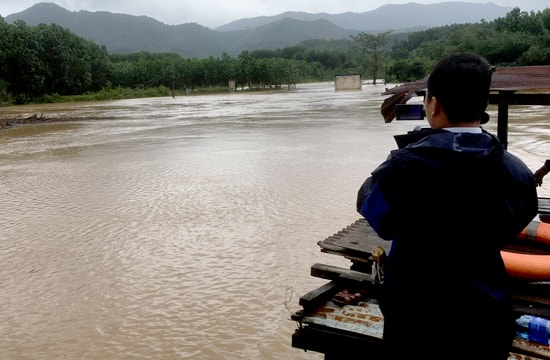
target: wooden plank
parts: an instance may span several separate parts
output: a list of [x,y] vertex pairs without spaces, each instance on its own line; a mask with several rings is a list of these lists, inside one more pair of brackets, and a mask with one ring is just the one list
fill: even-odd
[[550,359],[550,354],[549,347],[544,345],[531,342],[517,338],[513,341],[511,353],[508,359],[536,360],[541,360]]
[[311,309],[315,307],[324,301],[329,297],[333,295],[337,290],[339,286],[336,282],[332,281],[320,287],[311,291],[304,295],[300,297],[299,304],[305,309]]
[[[364,354],[365,358],[371,360],[378,360],[383,359],[381,340],[376,338],[356,336],[352,334],[333,330],[329,328],[307,326],[300,329],[296,329],[292,337],[292,347],[306,351],[312,351],[325,354],[325,360],[333,360],[347,358],[347,357],[356,358],[358,354]],[[533,347],[533,343],[529,343],[521,340],[514,340],[511,351],[508,356],[508,360],[545,360],[549,359],[548,352],[539,348]]]
[[519,282],[512,283],[511,292],[515,312],[548,318],[550,313],[550,282],[542,282],[526,283],[518,281]]
[[[292,339],[292,346],[309,351],[314,351],[334,356],[334,359],[338,359],[338,354],[342,355],[344,350],[353,350],[350,354],[357,354],[360,349],[369,349],[369,360],[379,359],[383,325],[383,317],[375,300],[368,300],[362,301],[356,305],[337,306],[330,300],[319,305],[307,315],[302,312],[291,319],[301,322]],[[543,345],[517,338],[515,338],[512,345],[508,360],[529,360],[550,359],[550,347]]]
[[373,276],[369,274],[357,271],[330,265],[315,263],[311,268],[311,276],[337,281],[355,282],[361,285],[362,283],[375,284],[376,282]]
[[[550,105],[550,95],[546,93],[533,93],[529,94],[523,93],[514,93],[503,91],[498,94],[490,94],[489,99],[489,104],[495,104],[518,105]],[[504,95],[501,93],[506,93]]]
[[325,354],[325,359],[333,359],[356,358],[359,354],[363,354],[365,358],[371,360],[382,359],[382,355],[381,340],[377,338],[362,336],[348,332],[333,329],[321,326],[305,326],[294,333],[292,337],[292,347],[302,349],[308,351],[313,351]]

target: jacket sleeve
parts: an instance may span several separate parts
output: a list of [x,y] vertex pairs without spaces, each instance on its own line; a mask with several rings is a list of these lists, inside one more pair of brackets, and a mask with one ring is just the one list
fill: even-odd
[[357,202],[356,207],[358,212],[362,214],[361,210],[366,199],[371,190],[372,186],[372,177],[368,177],[363,183],[358,192],[357,197]]
[[395,233],[393,225],[391,209],[380,188],[377,183],[374,182],[372,177],[368,177],[365,181],[358,192],[357,207],[357,211],[363,216],[382,239],[388,240],[392,240]]

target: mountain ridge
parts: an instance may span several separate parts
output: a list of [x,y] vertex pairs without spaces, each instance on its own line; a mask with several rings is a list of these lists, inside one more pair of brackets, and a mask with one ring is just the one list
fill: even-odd
[[[487,21],[506,15],[511,8],[497,6],[493,3],[484,4],[460,2],[451,2],[428,5],[412,3],[400,5],[386,5],[370,12],[360,13],[347,12],[333,15],[326,13],[313,14],[298,12],[288,12],[273,16],[264,16],[233,21],[214,30],[195,23],[188,23],[177,25],[168,25],[148,16],[138,16],[102,11],[94,12],[85,10],[70,11],[56,4],[43,2],[36,4],[21,12],[9,15],[4,19],[10,24],[20,19],[30,26],[55,23],[82,37],[104,46],[111,53],[128,53],[141,51],[177,53],[184,57],[204,58],[210,56],[219,56],[224,53],[235,56],[246,50],[273,50],[297,45],[303,41],[317,39],[331,40],[346,39],[360,31],[374,33],[385,31],[404,32],[457,23]],[[436,17],[428,15],[431,10],[443,15]],[[456,15],[453,22],[447,14]]]
[[[474,3],[454,1],[432,4],[420,4],[412,2],[405,4],[388,4],[371,11],[359,13],[353,12],[347,12],[336,14],[331,14],[324,12],[315,14],[291,11],[272,16],[261,16],[236,20],[214,29],[220,31],[230,31],[247,29],[256,27],[283,17],[287,17],[305,21],[309,21],[320,18],[329,20],[336,25],[344,28],[367,32],[395,30],[422,27],[430,27],[448,25],[455,23],[463,23],[478,22],[483,19],[489,21],[504,16],[514,8],[499,6],[492,2],[482,3]],[[438,13],[439,17],[427,16],[426,13]]]

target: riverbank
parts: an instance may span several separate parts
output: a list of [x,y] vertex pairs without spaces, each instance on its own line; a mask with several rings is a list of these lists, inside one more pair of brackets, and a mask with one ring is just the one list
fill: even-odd
[[[0,130],[12,127],[18,125],[73,121],[78,119],[74,117],[59,115],[48,116],[39,110],[31,112],[27,111],[23,113],[16,110],[26,106],[39,107],[57,104],[70,103],[103,102],[119,100],[170,97],[174,98],[201,95],[208,95],[233,93],[266,92],[280,93],[286,91],[293,91],[296,89],[295,85],[291,87],[271,87],[234,90],[223,88],[213,88],[187,89],[184,91],[177,91],[173,92],[169,89],[165,87],[142,89],[119,88],[109,89],[104,89],[96,93],[66,96],[54,95],[47,95],[43,96],[35,102],[27,104],[19,104],[19,105],[7,103],[0,105]],[[9,110],[3,113],[2,109]]]
[[292,90],[296,90],[296,84],[285,86],[268,86],[249,88],[233,89],[225,87],[213,87],[173,90],[163,86],[147,88],[128,88],[124,87],[108,88],[92,93],[73,95],[45,94],[38,97],[30,102],[17,104],[10,100],[0,98],[0,108],[6,106],[47,104],[71,102],[98,101],[104,101],[119,100],[141,98],[164,97],[174,97],[196,95],[222,94],[230,92],[254,92]]

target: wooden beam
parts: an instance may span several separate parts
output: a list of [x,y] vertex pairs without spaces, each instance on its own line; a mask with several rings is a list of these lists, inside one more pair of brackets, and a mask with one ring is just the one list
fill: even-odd
[[326,300],[326,298],[333,295],[337,290],[339,286],[336,282],[332,281],[320,287],[311,291],[304,295],[300,297],[299,304],[306,309],[310,309],[315,307],[318,304]]
[[337,281],[339,280],[342,281],[354,282],[359,285],[363,283],[373,284],[377,283],[372,275],[361,272],[335,266],[317,263],[311,266],[311,275],[315,277]]
[[489,96],[489,104],[500,105],[498,104],[515,105],[543,105],[550,106],[550,94],[546,93],[514,93],[510,91],[501,91],[498,93],[491,93]]
[[508,104],[499,104],[498,107],[497,131],[497,136],[503,145],[505,149],[507,149],[508,139]]

